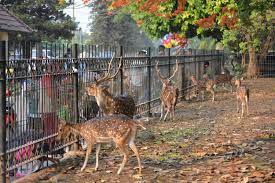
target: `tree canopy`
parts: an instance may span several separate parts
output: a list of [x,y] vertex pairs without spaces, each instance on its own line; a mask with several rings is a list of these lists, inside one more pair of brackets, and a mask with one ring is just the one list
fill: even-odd
[[230,46],[237,51],[246,52],[247,50],[250,56],[250,60],[248,68],[248,75],[251,77],[257,75],[257,58],[255,55],[257,52],[264,56],[272,44],[274,35],[274,0],[244,0],[240,1],[236,0],[176,0],[113,0],[110,6],[110,11],[117,10],[129,12],[136,21],[139,26],[153,37],[159,38],[169,32],[177,32],[187,37],[191,37],[198,35],[211,36],[215,38],[222,39],[223,43]]
[[92,16],[91,14],[92,23],[90,24],[91,28],[91,43],[96,44],[114,45],[133,46],[151,46],[152,43],[147,37],[137,26],[135,22],[131,17],[131,16],[122,12],[117,14],[108,14],[108,3],[105,1],[95,0],[88,6],[91,6],[91,10]]
[[71,4],[68,2],[61,5],[58,0],[23,0],[25,1],[19,0],[2,0],[1,2],[6,8],[10,10],[18,17],[22,20],[35,31],[27,38],[31,40],[42,40],[53,41],[59,38],[70,39],[73,37],[73,31],[77,29],[77,24],[73,21],[71,17],[63,12],[64,8],[65,8]]

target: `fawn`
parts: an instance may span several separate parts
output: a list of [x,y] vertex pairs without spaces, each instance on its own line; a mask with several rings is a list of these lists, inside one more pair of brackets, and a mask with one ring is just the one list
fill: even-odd
[[203,101],[204,99],[204,92],[207,91],[211,93],[212,95],[212,102],[216,101],[215,100],[214,82],[212,79],[208,78],[208,76],[206,76],[201,80],[197,80],[195,76],[193,74],[190,78],[193,84],[196,88],[197,92],[198,92],[202,99]]
[[249,89],[245,86],[241,84],[241,80],[240,79],[236,79],[235,81],[236,89],[237,105],[237,111],[239,114],[239,104],[238,102],[240,99],[242,108],[241,119],[244,115],[244,111],[245,109],[243,108],[246,108],[246,111],[248,115],[248,110],[249,94]]
[[71,124],[64,121],[60,121],[58,132],[57,140],[65,139],[72,133],[82,136],[87,144],[87,147],[85,160],[81,170],[82,171],[84,170],[87,164],[89,156],[92,151],[93,145],[96,144],[96,162],[95,171],[98,167],[98,157],[101,145],[101,143],[108,143],[115,142],[124,155],[122,163],[116,174],[120,174],[125,164],[128,159],[128,153],[127,144],[135,154],[137,158],[139,168],[139,172],[141,175],[141,167],[140,156],[137,148],[134,142],[136,135],[138,126],[146,130],[142,125],[125,115],[121,114],[114,114],[116,115],[107,116],[100,118],[94,118],[84,123]]
[[161,106],[161,115],[160,120],[162,120],[165,108],[167,111],[164,117],[164,121],[165,121],[168,114],[170,111],[170,116],[171,114],[174,120],[175,112],[175,106],[176,106],[179,93],[179,91],[171,82],[171,80],[175,75],[178,69],[178,61],[176,61],[176,68],[171,76],[172,77],[166,78],[160,74],[160,70],[158,67],[158,61],[156,64],[156,70],[157,74],[161,81],[163,86],[160,94]]
[[231,81],[234,76],[230,74],[230,73],[225,67],[224,70],[224,74],[220,74],[215,77],[214,82],[215,86],[213,87],[219,86],[217,85],[222,85],[223,87],[224,88],[225,88],[225,84],[229,84],[231,87],[231,92],[233,92],[233,86],[231,82]]
[[108,91],[108,87],[102,85],[103,82],[113,79],[118,73],[121,67],[122,61],[120,57],[120,63],[118,69],[114,75],[112,77],[110,74],[112,63],[114,57],[112,57],[112,58],[108,65],[107,73],[104,77],[100,78],[94,82],[96,83],[90,84],[92,85],[86,87],[87,94],[91,96],[95,96],[96,100],[97,103],[99,107],[104,115],[120,114],[124,114],[132,118],[134,116],[136,109],[135,103],[133,97],[129,96],[121,96],[115,97]]

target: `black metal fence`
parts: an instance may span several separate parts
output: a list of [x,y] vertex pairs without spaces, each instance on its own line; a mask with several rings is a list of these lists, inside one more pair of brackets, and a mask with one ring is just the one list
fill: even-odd
[[64,119],[73,122],[80,122],[95,116],[97,112],[94,99],[85,94],[85,86],[103,75],[106,70],[111,57],[115,55],[113,70],[117,69],[120,57],[122,57],[122,67],[119,75],[108,83],[110,92],[114,95],[127,94],[132,95],[137,105],[137,116],[150,114],[158,111],[159,101],[159,95],[162,85],[155,72],[155,67],[157,60],[163,75],[169,76],[173,71],[177,59],[179,63],[179,69],[174,80],[180,91],[180,98],[184,98],[184,91],[190,84],[189,77],[194,74],[200,79],[204,72],[204,62],[209,62],[211,68],[216,74],[221,72],[221,68],[224,62],[224,56],[223,51],[189,50],[181,55],[175,56],[173,50],[168,49],[161,53],[152,48],[133,48],[98,46],[54,44],[48,44],[24,42],[15,43],[0,42],[1,47],[0,76],[0,88],[1,122],[0,131],[2,140],[0,144],[2,168],[2,177],[19,177],[34,171],[44,166],[48,166],[49,161],[43,162],[43,157],[53,157],[58,155],[58,150],[70,145],[75,142],[71,140],[64,144],[56,144],[55,139],[59,119]]
[[[275,77],[275,53],[274,51],[270,51],[267,55],[260,60],[261,55],[257,54],[256,53],[256,58],[258,69],[258,75],[261,77]],[[229,57],[228,60],[232,60],[240,64],[247,69],[249,62],[249,56],[250,55],[246,54],[244,56],[240,54],[236,54],[226,53],[226,57]]]

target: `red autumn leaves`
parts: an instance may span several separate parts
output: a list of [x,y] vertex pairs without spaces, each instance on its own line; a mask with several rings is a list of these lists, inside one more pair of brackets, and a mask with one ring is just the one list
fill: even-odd
[[[237,13],[235,9],[228,9],[227,7],[223,7],[222,9],[222,13],[221,17],[220,26],[225,27],[227,27],[231,29],[235,27],[236,24],[238,19],[237,17]],[[210,16],[199,20],[194,23],[200,27],[205,28],[210,28],[214,26],[217,15],[218,14],[214,14]]]
[[[163,3],[167,2],[169,0],[148,0],[144,1],[140,0],[135,0],[137,1],[134,1],[140,11],[156,15],[156,16],[163,17],[163,18],[168,20],[175,16],[176,16],[183,12],[187,3],[187,0],[177,0],[177,5],[176,3],[177,8],[175,11],[167,13],[162,13],[164,12],[158,11],[162,8]],[[231,29],[235,27],[236,24],[238,19],[237,17],[237,13],[235,9],[230,9],[226,6],[222,8],[222,12],[221,12],[219,25],[223,27],[227,27]],[[215,25],[216,19],[219,16],[216,14],[209,15],[211,16],[195,21],[195,25],[196,25],[205,29],[213,27]],[[119,8],[124,7],[134,2],[130,0],[113,0],[111,6],[113,8]],[[139,27],[144,22],[141,20],[137,20],[136,22]]]

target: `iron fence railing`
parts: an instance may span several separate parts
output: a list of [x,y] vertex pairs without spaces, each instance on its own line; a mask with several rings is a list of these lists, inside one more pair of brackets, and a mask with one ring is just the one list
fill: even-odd
[[59,118],[74,122],[81,122],[96,116],[97,111],[94,98],[84,94],[86,86],[105,73],[111,57],[115,55],[113,70],[117,69],[121,57],[122,59],[122,67],[117,77],[107,83],[110,91],[113,95],[128,94],[133,96],[137,106],[137,116],[150,114],[157,111],[159,103],[159,94],[162,86],[156,74],[155,67],[157,60],[162,74],[168,76],[172,74],[177,59],[179,63],[179,69],[174,80],[180,91],[180,98],[184,97],[185,90],[190,84],[189,79],[191,75],[201,78],[205,71],[204,63],[209,62],[210,66],[216,73],[220,73],[224,60],[224,55],[222,51],[212,50],[189,50],[182,55],[174,55],[170,48],[159,54],[154,48],[131,48],[81,45],[48,44],[25,42],[0,42],[1,53],[0,58],[0,92],[1,96],[0,101],[1,108],[0,119],[0,130],[1,138],[0,149],[2,165],[2,177],[10,176],[14,177],[29,173],[49,164],[43,162],[43,157],[54,157],[63,153],[59,150],[74,143],[73,139],[64,144],[58,144],[55,140]]

